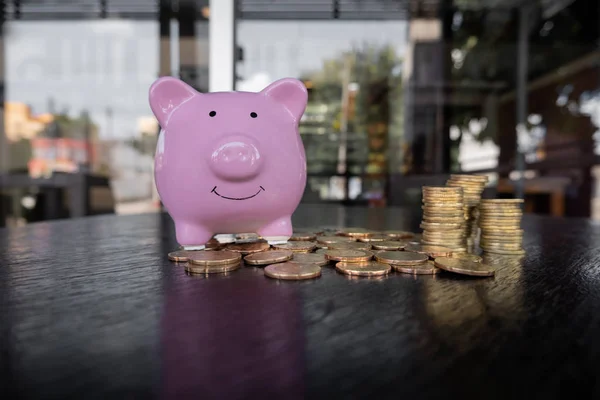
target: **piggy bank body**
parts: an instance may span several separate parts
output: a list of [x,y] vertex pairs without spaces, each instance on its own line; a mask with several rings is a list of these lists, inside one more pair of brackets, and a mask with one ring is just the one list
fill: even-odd
[[298,132],[298,124],[307,104],[307,90],[299,80],[285,79],[277,81],[258,93],[234,92],[200,93],[178,79],[166,77],[155,81],[150,90],[150,105],[162,128],[155,156],[155,181],[160,198],[175,224],[177,241],[186,249],[200,248],[216,234],[256,233],[271,242],[286,242],[292,234],[291,216],[300,202],[306,183],[306,163],[304,147]]

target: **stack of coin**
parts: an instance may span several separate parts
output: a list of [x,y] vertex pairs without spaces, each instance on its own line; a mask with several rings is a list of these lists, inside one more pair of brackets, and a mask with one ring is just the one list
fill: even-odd
[[464,210],[466,222],[466,230],[467,243],[469,247],[472,247],[476,241],[479,233],[478,226],[479,206],[481,199],[481,195],[488,181],[488,177],[479,175],[451,175],[449,180],[447,182],[447,186],[452,187],[462,187],[464,200]]
[[428,256],[424,254],[420,254],[411,252],[397,251],[383,251],[375,254],[376,261],[383,264],[388,264],[398,272],[416,274],[437,274],[440,270],[428,262]]
[[421,243],[428,245],[432,245],[443,246],[450,249],[454,252],[466,252],[466,242],[463,189],[460,187],[423,187],[423,220],[420,226],[423,230]]
[[480,204],[480,216],[479,225],[481,229],[481,235],[480,246],[486,252],[498,254],[513,255],[520,255],[525,254],[522,247],[523,231],[520,227],[522,215],[521,205],[524,201],[521,199],[495,199],[487,200],[483,199]]

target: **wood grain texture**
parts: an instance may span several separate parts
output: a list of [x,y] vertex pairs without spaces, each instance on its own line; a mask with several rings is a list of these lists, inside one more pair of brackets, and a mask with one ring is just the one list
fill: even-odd
[[[260,268],[248,267],[224,276],[194,277],[167,260],[166,253],[176,247],[171,219],[164,215],[104,216],[37,224],[18,229],[0,230],[0,399],[56,399],[150,399],[390,398],[467,399],[562,398],[576,388],[580,398],[599,398],[600,390],[597,380],[600,352],[600,226],[589,221],[526,216],[524,220],[526,255],[521,261],[503,257],[490,260],[498,269],[495,278],[467,278],[444,272],[436,276],[415,276],[393,273],[387,279],[349,278],[326,266],[319,280],[282,282],[265,278]],[[362,226],[374,229],[417,229],[421,214],[405,210],[301,206],[294,217],[296,226]]]

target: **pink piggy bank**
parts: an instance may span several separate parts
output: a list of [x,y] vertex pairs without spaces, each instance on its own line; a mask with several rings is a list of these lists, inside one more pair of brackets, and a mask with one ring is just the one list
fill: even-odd
[[162,127],[155,156],[155,182],[162,202],[174,221],[177,241],[186,249],[201,249],[216,234],[257,233],[271,243],[287,242],[292,233],[291,216],[299,204],[306,185],[306,163],[304,147],[298,132],[298,125],[307,103],[307,90],[301,82],[295,79],[280,79],[258,93],[240,92],[222,92],[203,94],[174,77],[164,77],[157,80],[150,88],[149,98],[151,109]]

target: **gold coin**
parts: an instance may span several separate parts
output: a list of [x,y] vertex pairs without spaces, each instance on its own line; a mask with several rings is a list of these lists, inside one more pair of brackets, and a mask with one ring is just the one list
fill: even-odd
[[234,235],[236,236],[236,242],[239,243],[244,243],[255,242],[261,240],[260,236],[258,234],[254,233],[242,233]]
[[440,203],[447,202],[447,204],[459,204],[464,207],[464,198],[462,197],[450,197],[432,196],[426,195],[424,196],[423,197],[423,203],[424,205],[428,205],[432,203]]
[[356,241],[356,239],[351,237],[339,236],[317,236],[317,239],[316,239],[318,243],[327,244],[332,243],[347,242],[351,242]]
[[485,253],[490,253],[504,255],[516,255],[514,256],[520,255],[524,255],[526,254],[524,250],[523,249],[519,250],[510,250],[490,249],[483,249]]
[[449,179],[456,180],[474,181],[477,182],[488,182],[489,178],[485,175],[463,174],[451,174]]
[[521,229],[508,229],[510,230],[502,229],[486,229],[482,231],[482,236],[495,237],[514,237],[518,236],[522,237],[525,230]]
[[458,243],[438,242],[434,242],[424,241],[420,244],[422,245],[433,246],[437,246],[447,248],[453,251],[459,251],[459,249],[466,249],[466,242],[464,243]]
[[316,239],[316,234],[311,232],[294,232],[290,238],[288,239],[291,241],[311,241]]
[[294,252],[287,250],[276,250],[272,251],[266,251],[250,254],[244,257],[244,261],[248,264],[253,265],[267,265],[286,261],[291,260]]
[[461,223],[447,223],[449,224],[443,223],[434,223],[422,222],[420,225],[421,228],[425,230],[431,230],[442,231],[459,229],[461,228],[463,224]]
[[291,262],[295,262],[303,264],[306,263],[316,264],[320,266],[324,266],[330,263],[325,257],[324,254],[310,253],[294,253]]
[[274,249],[289,250],[296,252],[310,252],[314,250],[316,246],[314,242],[302,241],[294,241],[286,243],[273,245]]
[[439,246],[429,245],[421,244],[423,245],[410,245],[406,246],[405,250],[411,252],[429,255],[432,258],[444,256],[449,256],[453,253],[452,249],[443,246]]
[[324,234],[324,230],[320,228],[296,228],[295,230],[294,228],[294,233],[303,234],[322,235]]
[[376,242],[371,245],[373,245],[373,249],[378,250],[402,250],[406,246],[406,242],[394,241],[385,241],[381,242]]
[[373,257],[373,253],[369,251],[364,250],[346,249],[340,249],[338,250],[332,249],[325,252],[325,257],[329,260],[335,261],[358,262],[369,261]]
[[411,265],[392,265],[393,268],[398,272],[410,274],[421,275],[431,275],[438,274],[441,270],[434,265],[433,261],[427,261],[421,264]]
[[362,228],[350,227],[348,228],[343,228],[339,230],[338,229],[337,235],[355,237],[363,237],[373,235],[373,232],[369,230]]
[[203,274],[224,273],[239,269],[241,267],[241,263],[239,261],[232,263],[228,264],[214,265],[200,265],[189,263],[185,265],[185,269],[188,273],[197,274]]
[[450,242],[459,242],[466,239],[468,237],[462,232],[461,231],[461,235],[447,235],[449,236],[441,235],[431,235],[428,231],[424,231],[422,239],[421,237],[421,241],[430,241],[428,242],[435,241],[444,240]]
[[203,250],[219,250],[225,247],[223,243],[222,245],[217,239],[213,238],[211,238],[205,245],[205,249]]
[[518,234],[519,230],[517,227],[513,228],[490,228],[482,227],[482,234],[488,236],[499,236],[503,235],[508,237],[520,235],[519,232]]
[[422,188],[422,192],[424,193],[441,194],[459,194],[463,191],[459,188],[455,188],[443,186],[423,186]]
[[450,187],[461,187],[463,188],[463,192],[464,194],[469,193],[475,193],[479,195],[480,195],[485,188],[485,187],[486,186],[475,183],[469,183],[465,181],[463,182],[447,181],[446,185]]
[[437,257],[434,261],[436,267],[447,271],[465,275],[476,276],[492,276],[495,274],[495,270],[491,267],[481,262],[477,262],[461,259],[450,257]]
[[458,217],[436,217],[425,215],[423,217],[423,221],[429,223],[429,222],[434,223],[455,223],[460,224],[465,222],[465,220],[464,216]]
[[389,236],[382,234],[374,234],[371,236],[363,237],[359,237],[357,238],[359,242],[371,243],[374,242],[380,242],[384,241],[389,240]]
[[429,210],[427,209],[442,211],[464,211],[464,203],[460,202],[449,202],[445,203],[436,201],[437,202],[426,202],[421,206],[423,210]]
[[523,242],[523,238],[521,237],[506,237],[502,238],[498,237],[491,237],[493,238],[481,236],[483,237],[480,238],[481,243],[519,243],[519,244]]
[[498,243],[483,242],[479,244],[483,249],[487,249],[512,250],[521,250],[522,248],[522,243]]
[[524,199],[483,199],[481,204],[519,204],[524,203]]
[[358,262],[354,263],[350,262],[340,262],[336,263],[335,268],[340,272],[347,275],[364,276],[371,276],[386,275],[390,272],[391,268],[389,265],[380,263],[375,261],[368,261],[366,262]]
[[423,207],[423,215],[428,215],[434,217],[464,217],[465,213],[462,209],[440,209],[428,207]]
[[189,256],[189,263],[197,265],[213,266],[220,265],[225,265],[235,263],[241,261],[241,254],[235,252],[229,251],[199,251],[193,253],[195,254]]
[[409,239],[414,237],[415,235],[414,233],[405,231],[395,230],[387,230],[382,232],[384,233],[382,234],[386,235],[391,238],[400,239]]
[[479,256],[474,254],[468,253],[454,253],[449,257],[476,262],[482,262],[482,257]]
[[198,252],[202,252],[203,250],[196,251],[190,250],[178,250],[176,251],[170,252],[168,253],[168,257],[170,261],[179,262],[187,262],[194,254]]
[[328,249],[346,249],[367,250],[371,250],[372,246],[370,243],[358,242],[341,242],[337,243],[331,243],[327,245]]
[[424,263],[426,262],[428,258],[426,255],[401,251],[382,251],[375,254],[375,258],[378,262],[394,265],[412,265]]
[[252,253],[264,251],[270,248],[270,245],[265,241],[256,241],[258,242],[240,243],[234,243],[226,245],[226,250],[229,251],[243,254],[244,255]]
[[507,224],[509,223],[500,224],[484,223],[480,223],[479,225],[481,229],[486,230],[486,231],[498,229],[507,230],[511,230],[520,229],[521,225],[520,223],[515,223]]
[[264,270],[264,275],[273,279],[288,280],[299,280],[310,279],[318,277],[321,275],[321,267],[313,263],[307,263],[303,264],[295,262],[286,262],[282,263],[267,266]]

